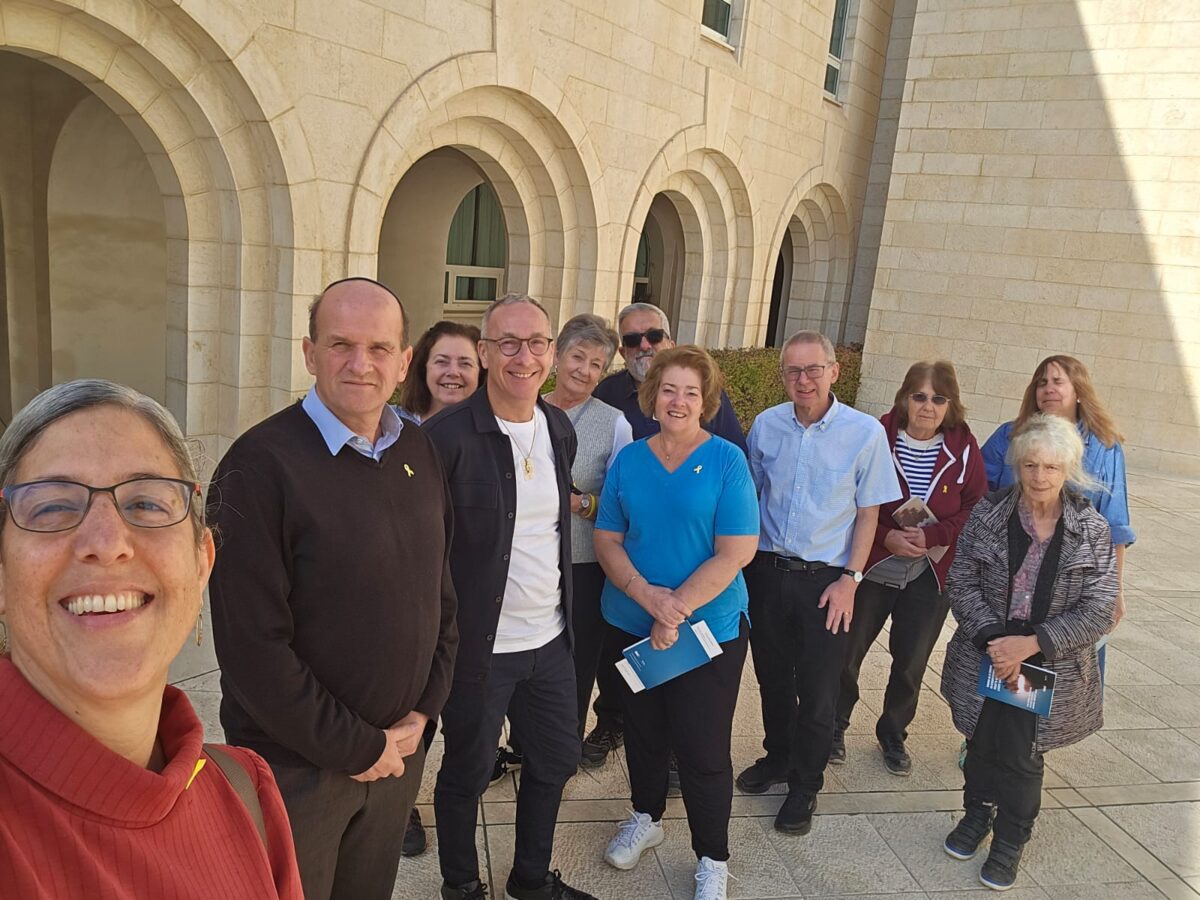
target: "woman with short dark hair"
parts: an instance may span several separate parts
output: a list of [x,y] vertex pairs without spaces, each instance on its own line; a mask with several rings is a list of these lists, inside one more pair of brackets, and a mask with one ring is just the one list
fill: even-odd
[[0,478],[4,507],[0,528],[0,609],[7,617],[10,645],[0,662],[0,892],[10,898],[109,897],[218,897],[232,900],[301,899],[302,891],[287,815],[270,768],[251,750],[204,745],[203,727],[184,692],[167,685],[168,667],[199,620],[203,593],[216,553],[194,464],[177,423],[157,402],[119,384],[80,379],[47,389],[19,412],[0,440]]
[[[886,769],[894,775],[909,776],[912,764],[905,747],[907,728],[915,717],[924,671],[950,607],[942,588],[953,560],[958,535],[987,486],[980,450],[967,424],[953,364],[942,360],[919,362],[910,367],[890,409],[881,419],[887,433],[903,496],[881,507],[873,545],[856,598],[837,710],[837,722],[830,762],[837,765],[845,762],[845,732],[859,696],[858,681],[861,663],[890,615],[892,621],[889,637],[891,668],[882,710],[875,729]],[[897,509],[914,507],[919,500],[937,520],[921,524],[897,520]]]

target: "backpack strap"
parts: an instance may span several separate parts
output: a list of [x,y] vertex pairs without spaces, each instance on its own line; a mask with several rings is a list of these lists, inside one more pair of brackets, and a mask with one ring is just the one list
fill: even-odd
[[232,787],[247,810],[255,826],[264,847],[269,852],[269,845],[262,806],[250,776],[245,767],[224,749],[217,745],[206,743],[202,746],[204,754],[216,764]]

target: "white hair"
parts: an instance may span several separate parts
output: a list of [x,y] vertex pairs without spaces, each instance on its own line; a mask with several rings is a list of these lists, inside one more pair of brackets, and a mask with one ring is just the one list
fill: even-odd
[[643,302],[634,302],[625,307],[618,313],[617,326],[619,332],[624,320],[630,315],[640,312],[651,312],[657,314],[667,338],[672,339],[669,321],[665,312],[662,308],[652,304]]
[[1039,451],[1060,464],[1065,472],[1067,484],[1080,491],[1104,490],[1104,486],[1085,471],[1082,464],[1084,445],[1077,426],[1061,416],[1035,413],[1011,436],[1006,458],[1008,463],[1019,476],[1021,463],[1032,454]]

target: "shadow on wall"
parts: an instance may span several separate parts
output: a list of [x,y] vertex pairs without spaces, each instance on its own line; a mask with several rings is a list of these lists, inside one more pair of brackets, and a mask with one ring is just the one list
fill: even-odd
[[867,337],[862,400],[872,412],[884,409],[905,369],[916,359],[943,355],[957,364],[974,425],[981,436],[1012,417],[1039,358],[1064,352],[1084,360],[1124,433],[1131,467],[1200,476],[1197,381],[1200,371],[1200,241],[1194,232],[1200,182],[1194,155],[1200,127],[1200,81],[1195,75],[1200,43],[1196,30],[1167,20],[1164,4],[1011,3],[982,8],[916,11]]

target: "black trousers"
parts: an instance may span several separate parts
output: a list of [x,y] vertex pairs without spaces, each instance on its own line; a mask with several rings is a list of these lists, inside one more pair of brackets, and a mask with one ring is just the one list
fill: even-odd
[[363,784],[343,774],[306,766],[272,766],[290,821],[305,898],[315,900],[390,900],[394,889],[405,825],[421,785],[425,755],[424,745],[420,744],[415,754],[405,760],[405,773],[400,777],[390,777]]
[[842,575],[841,568],[828,567],[812,573],[788,572],[775,568],[773,555],[760,552],[746,570],[752,628],[750,642],[760,693],[765,738],[763,742],[768,758],[788,760],[788,788],[814,795],[821,790],[835,727],[840,678],[850,637],[844,629],[833,635],[825,626],[827,609],[817,608],[821,593]]
[[964,804],[991,803],[997,807],[993,830],[996,837],[1021,847],[1029,840],[1039,810],[1044,772],[1044,757],[1035,749],[1037,714],[988,698],[985,702],[972,737],[968,741],[964,767]]
[[932,567],[927,569],[903,588],[890,587],[864,580],[857,589],[846,663],[842,673],[837,713],[838,724],[843,730],[849,725],[852,711],[859,698],[858,682],[861,664],[890,614],[892,620],[889,641],[892,663],[882,712],[876,724],[876,735],[881,738],[892,736],[907,738],[907,727],[915,718],[923,675],[949,609],[949,599],[940,592]]
[[[743,617],[738,637],[720,644],[723,652],[707,664],[656,687],[636,694],[621,679],[621,699],[625,715],[625,746],[633,809],[659,820],[665,811],[668,789],[668,765],[672,750],[676,755],[682,796],[697,858],[707,856],[716,861],[728,861],[728,825],[731,813],[733,778],[731,755],[731,730],[748,643],[748,624]],[[618,659],[622,649],[641,639],[610,626],[608,658]]]
[[480,879],[475,834],[479,800],[489,783],[505,713],[524,738],[524,759],[517,801],[513,874],[518,881],[531,884],[542,881],[549,870],[556,821],[564,784],[576,771],[580,756],[573,663],[565,632],[536,650],[493,655],[490,673],[481,681],[456,680],[442,714],[444,756],[435,787],[434,801],[441,873],[446,883],[457,887]]
[[622,680],[613,665],[600,665],[604,651],[608,629],[601,612],[601,596],[605,581],[603,570],[597,562],[573,563],[573,621],[575,640],[574,650],[580,738],[584,736],[593,685],[599,683],[600,691],[594,706],[599,723],[620,726],[622,719],[620,692]]

